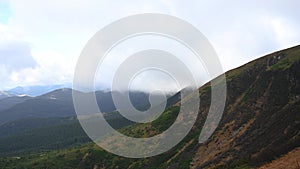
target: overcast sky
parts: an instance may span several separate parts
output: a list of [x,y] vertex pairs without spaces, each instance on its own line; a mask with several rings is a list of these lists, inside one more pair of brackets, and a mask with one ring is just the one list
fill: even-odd
[[[73,79],[74,67],[82,49],[89,39],[100,29],[110,23],[123,17],[141,13],[160,13],[172,15],[185,20],[197,27],[208,39],[215,49],[225,70],[231,69],[270,52],[294,46],[300,44],[300,23],[299,0],[239,1],[219,1],[211,0],[207,1],[197,0],[184,1],[176,0],[145,1],[103,0],[50,0],[46,1],[34,0],[0,0],[0,90],[5,90],[17,86],[63,84],[70,84]],[[146,82],[151,86],[155,85],[155,76],[141,76],[142,81]],[[102,79],[103,86],[109,84],[109,74]],[[110,72],[108,65],[105,71]]]

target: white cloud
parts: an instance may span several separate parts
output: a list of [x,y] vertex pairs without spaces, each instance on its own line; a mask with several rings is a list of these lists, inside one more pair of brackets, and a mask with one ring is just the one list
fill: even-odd
[[292,45],[290,44],[299,44],[300,35],[299,33],[299,29],[298,29],[286,20],[281,18],[275,18],[269,20],[270,24],[272,27],[277,41],[279,45],[279,46],[288,47]]
[[0,44],[0,55],[1,65],[6,67],[9,70],[18,70],[29,67],[35,67],[36,65],[36,63],[34,59],[32,58],[29,44],[24,42],[20,42],[12,41],[13,42],[8,42],[4,44]]
[[300,1],[293,0],[281,1],[227,1],[222,2],[214,0],[210,1],[200,1],[196,0],[190,1],[171,0],[153,1],[115,1],[103,0],[85,1],[83,0],[67,1],[56,0],[48,1],[26,0],[28,1],[10,0],[9,3],[11,16],[5,24],[0,24],[0,48],[12,43],[17,44],[29,44],[30,52],[36,63],[33,67],[25,64],[17,69],[9,72],[5,66],[0,67],[1,82],[5,81],[0,88],[15,85],[29,85],[37,83],[47,84],[50,83],[62,83],[72,81],[72,77],[76,61],[82,49],[91,36],[102,27],[122,17],[140,13],[151,12],[163,13],[173,15],[183,19],[195,25],[200,31],[204,33],[215,48],[225,69],[227,70],[270,52],[295,45],[300,43],[300,35],[299,26],[300,14],[297,9],[300,5]]

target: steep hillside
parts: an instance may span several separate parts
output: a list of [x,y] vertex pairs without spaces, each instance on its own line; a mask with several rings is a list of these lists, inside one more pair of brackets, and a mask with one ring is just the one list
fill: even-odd
[[[198,144],[198,138],[209,109],[210,103],[210,89],[209,84],[202,86],[199,90],[201,101],[198,118],[195,125],[192,130],[184,140],[171,150],[158,156],[142,159],[133,159],[123,158],[109,153],[103,150],[92,143],[78,147],[41,154],[35,154],[23,156],[19,159],[8,157],[0,159],[0,163],[2,168],[45,168],[156,168],[172,168],[176,169],[193,168],[201,169],[204,168],[253,168],[261,166],[268,163],[277,158],[284,155],[300,146],[300,45],[292,48],[270,54],[226,73],[227,79],[227,98],[225,110],[220,124],[215,132],[208,141],[202,144]],[[139,137],[147,137],[155,135],[162,132],[172,124],[177,115],[179,107],[174,105],[164,112],[161,117],[151,123],[141,124],[136,124],[120,129],[120,132],[130,136]]]
[[259,59],[227,73],[227,80],[228,94],[226,107],[221,124],[208,142],[198,147],[193,158],[192,168],[203,168],[219,166],[232,167],[245,163],[245,165],[258,166],[266,162],[274,159],[288,152],[296,147],[300,146],[300,46],[274,53]]
[[280,169],[284,168],[293,169],[299,169],[300,167],[300,148],[297,148],[295,149],[283,156],[271,162],[260,167],[258,168],[261,169]]

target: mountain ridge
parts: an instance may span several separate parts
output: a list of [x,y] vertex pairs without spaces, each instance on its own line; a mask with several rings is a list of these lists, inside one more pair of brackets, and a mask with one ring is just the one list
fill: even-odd
[[33,97],[39,96],[58,89],[67,87],[69,85],[58,84],[56,85],[45,85],[27,86],[18,86],[14,88],[10,89],[4,92],[6,92],[15,95],[25,95]]
[[[33,97],[11,97],[0,100],[0,125],[9,122],[24,118],[33,117],[47,117],[60,117],[77,116],[74,108],[72,95],[74,91],[75,92],[83,94],[90,94],[88,93],[84,93],[73,89],[67,88],[63,88],[61,89],[57,89],[48,93],[39,96]],[[114,104],[111,91],[96,91],[95,94],[100,110],[104,113],[108,113],[113,112],[117,110]],[[149,98],[149,93],[138,91],[130,91],[129,93],[133,106],[141,110],[144,110],[150,107]],[[171,94],[167,96],[171,99],[169,101],[173,103],[179,100],[178,93],[176,93],[173,98]],[[113,91],[116,94],[123,94],[125,93]],[[168,106],[172,103],[167,102]]]

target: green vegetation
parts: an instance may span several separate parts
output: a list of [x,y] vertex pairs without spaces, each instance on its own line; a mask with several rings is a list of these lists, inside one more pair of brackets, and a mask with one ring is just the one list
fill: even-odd
[[[28,154],[26,153],[47,152],[54,150],[61,149],[83,144],[91,141],[87,135],[86,135],[78,121],[75,117],[68,117],[66,118],[29,118],[16,121],[0,126],[0,131],[5,131],[0,138],[0,156],[4,156],[11,155],[9,156],[17,155]],[[111,124],[114,128],[118,129],[129,125],[133,123],[129,121],[116,113],[112,113],[105,116],[107,118],[107,122]]]
[[[0,168],[13,168],[17,166],[17,168],[77,168],[75,167],[84,168],[92,168],[95,166],[100,166],[104,165],[108,168],[116,168],[117,166],[121,167],[127,166],[127,167],[131,166],[134,168],[140,168],[146,165],[150,168],[164,168],[168,165],[167,161],[177,153],[185,144],[186,140],[171,151],[159,156],[154,158],[138,159],[126,159],[112,154],[105,151],[101,149],[96,145],[90,143],[62,150],[53,151],[49,152],[46,151],[38,153],[33,153],[29,155],[20,155],[20,159],[12,156],[8,157],[0,158]],[[179,106],[174,106],[165,111],[159,118],[152,122],[147,124],[136,124],[120,129],[120,133],[121,132],[128,135],[133,135],[137,137],[148,137],[153,134],[157,134],[161,132],[170,126],[176,118],[179,110]],[[187,168],[192,157],[192,155],[181,164],[182,167]],[[193,146],[188,146],[189,149]],[[189,139],[190,137],[186,138]]]
[[179,106],[175,106],[166,110],[159,118],[155,120],[150,123],[142,124],[135,124],[124,128],[120,130],[120,132],[131,137],[141,138],[145,138],[153,136],[158,134],[164,131],[172,125],[175,120],[179,112]]
[[[295,48],[297,49],[288,51],[285,53],[278,56],[273,56],[278,58],[275,59],[278,59],[278,62],[270,67],[269,70],[284,70],[288,68],[294,63],[300,60],[300,49]],[[287,57],[284,56],[289,56]]]

